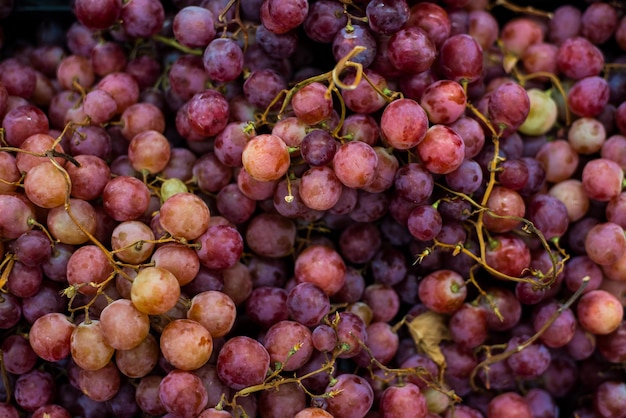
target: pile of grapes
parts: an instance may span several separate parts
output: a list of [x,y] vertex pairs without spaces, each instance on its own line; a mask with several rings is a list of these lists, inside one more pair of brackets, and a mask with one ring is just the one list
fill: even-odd
[[67,418],[71,417],[472,418],[626,417],[626,180],[626,8],[621,0],[563,4],[476,0],[73,0],[68,19],[45,18],[17,37],[19,0],[0,1],[0,417]]

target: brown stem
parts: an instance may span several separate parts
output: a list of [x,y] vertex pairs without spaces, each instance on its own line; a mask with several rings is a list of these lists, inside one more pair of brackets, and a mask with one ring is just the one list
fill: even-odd
[[535,334],[513,349],[494,355],[490,355],[473,369],[470,375],[470,383],[474,391],[478,389],[475,382],[476,375],[481,368],[487,370],[490,365],[507,359],[512,355],[521,351],[532,344],[553,324],[563,311],[569,308],[576,299],[581,295],[588,284],[591,277],[587,276],[583,278],[581,285],[571,297],[555,312],[551,316]]

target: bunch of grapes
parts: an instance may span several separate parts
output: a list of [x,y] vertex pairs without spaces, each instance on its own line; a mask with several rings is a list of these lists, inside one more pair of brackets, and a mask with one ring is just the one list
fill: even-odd
[[21,0],[0,0],[0,417],[334,418],[531,418],[576,417],[626,418],[626,181],[626,6],[610,0],[548,5],[546,10],[504,0],[73,0],[69,19],[45,19],[27,36],[15,36]]

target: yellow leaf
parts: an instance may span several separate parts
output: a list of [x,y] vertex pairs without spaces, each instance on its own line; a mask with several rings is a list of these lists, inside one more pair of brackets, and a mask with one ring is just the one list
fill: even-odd
[[441,351],[440,346],[441,341],[450,339],[450,333],[447,324],[446,316],[432,311],[428,311],[413,318],[407,325],[417,348],[432,359],[441,369],[445,368],[445,358]]

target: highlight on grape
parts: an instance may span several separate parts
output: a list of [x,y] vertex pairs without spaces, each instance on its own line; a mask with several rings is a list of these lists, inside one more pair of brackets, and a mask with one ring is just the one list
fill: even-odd
[[505,0],[75,0],[53,7],[48,1],[0,0],[0,418],[223,418],[255,418],[626,418],[626,179],[626,5],[619,1],[538,2]]

